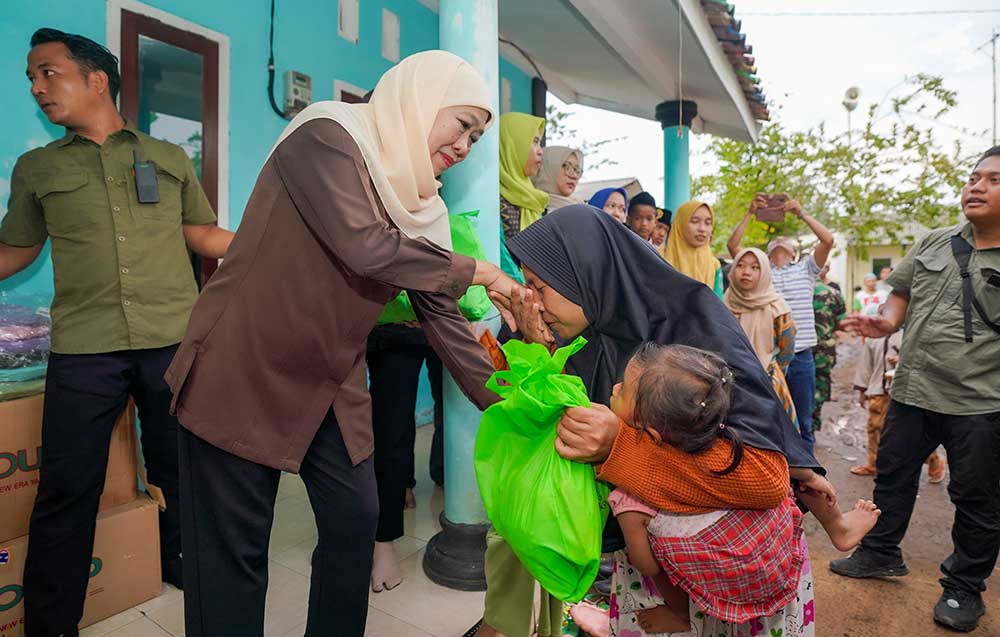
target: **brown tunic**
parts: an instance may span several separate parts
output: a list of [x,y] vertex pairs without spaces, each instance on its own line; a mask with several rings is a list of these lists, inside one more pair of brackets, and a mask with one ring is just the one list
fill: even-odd
[[494,369],[489,357],[458,310],[456,300],[468,289],[476,269],[474,260],[445,250],[426,240],[406,237],[392,223],[376,194],[358,146],[340,125],[326,118],[305,123],[281,143],[261,171],[239,229],[224,262],[196,303],[183,341],[165,377],[174,395],[173,406],[183,427],[217,447],[251,461],[296,473],[320,425],[332,405],[353,464],[366,460],[373,451],[371,404],[366,382],[365,343],[384,305],[406,288],[428,340],[465,393],[481,410],[500,399],[483,386]]

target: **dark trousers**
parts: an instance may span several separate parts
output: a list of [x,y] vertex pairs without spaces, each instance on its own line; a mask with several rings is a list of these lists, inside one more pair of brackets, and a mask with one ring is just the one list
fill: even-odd
[[431,479],[437,484],[443,486],[445,479],[444,444],[444,416],[443,393],[443,369],[441,360],[434,351],[430,349],[426,362],[434,405],[433,424],[434,428],[429,460],[429,471]]
[[161,558],[165,564],[178,559],[181,553],[176,419],[169,414],[171,394],[163,378],[177,346],[164,348],[89,355],[52,354],[48,362],[42,431],[42,457],[39,487],[29,529],[30,541],[24,572],[25,630],[28,637],[73,634],[82,615],[87,587],[100,497],[103,490],[112,431],[131,394],[135,400],[142,429],[141,440],[149,481],[162,488],[168,509],[160,514]]
[[808,349],[796,353],[790,365],[786,377],[799,422],[800,434],[812,452],[815,444],[812,419],[816,385],[816,370],[813,349]]
[[[188,637],[263,636],[268,576],[268,547],[281,471],[237,457],[202,440],[182,427],[180,431],[180,452],[184,578],[185,626]],[[365,630],[374,538],[378,512],[373,463],[370,458],[353,467],[332,409],[319,429],[299,469],[316,519],[319,540],[313,553],[306,635],[310,637],[363,637]]]
[[985,581],[993,571],[1000,548],[1000,412],[985,415],[963,416],[944,415],[892,401],[889,406],[878,450],[874,498],[882,513],[875,527],[862,541],[863,548],[894,560],[903,559],[899,545],[906,532],[916,499],[921,466],[940,443],[946,448],[951,473],[948,491],[956,510],[952,531],[954,551],[941,566],[943,574],[942,585],[974,592],[985,591]]
[[374,435],[374,466],[378,491],[380,513],[376,540],[382,542],[392,541],[404,535],[404,509],[406,488],[414,485],[414,449],[416,425],[414,415],[416,405],[420,371],[426,359],[435,398],[435,438],[440,437],[441,453],[435,458],[432,441],[431,468],[433,477],[436,461],[441,463],[440,471],[443,480],[443,437],[437,425],[437,415],[441,409],[441,362],[425,340],[421,331],[399,326],[384,326],[376,329],[369,338],[367,354]]

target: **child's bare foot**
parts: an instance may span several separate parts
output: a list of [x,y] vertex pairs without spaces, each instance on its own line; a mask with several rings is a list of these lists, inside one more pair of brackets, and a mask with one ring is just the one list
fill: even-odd
[[574,621],[581,630],[592,637],[609,637],[610,633],[610,629],[609,612],[586,602],[582,602],[575,605],[570,608],[570,613]]
[[687,614],[682,614],[664,605],[660,605],[653,608],[636,612],[637,621],[646,634],[655,634],[691,631],[690,622]]
[[371,580],[371,588],[373,592],[378,593],[396,588],[402,581],[401,573],[392,542],[375,542]]
[[853,549],[861,540],[875,525],[881,512],[872,501],[859,499],[852,510],[842,514],[836,529],[827,529],[833,544],[839,551],[847,551]]
[[856,465],[850,469],[850,472],[855,475],[862,476],[876,476],[876,468],[869,465]]
[[855,547],[860,541],[875,525],[881,512],[871,500],[858,500],[853,509],[845,513],[841,512],[836,503],[823,495],[810,490],[804,490],[797,494],[821,524],[836,548],[841,551],[848,551]]
[[405,500],[404,509],[414,509],[417,507],[414,492],[412,488],[407,488],[405,494]]

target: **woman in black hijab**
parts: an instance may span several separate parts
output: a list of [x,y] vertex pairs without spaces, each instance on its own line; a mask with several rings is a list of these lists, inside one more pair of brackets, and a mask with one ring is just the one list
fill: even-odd
[[[563,341],[571,340],[581,333],[590,343],[569,361],[566,372],[582,376],[592,400],[601,403],[608,401],[614,384],[621,378],[629,358],[643,342],[686,345],[715,352],[727,361],[736,374],[736,387],[727,425],[733,427],[749,446],[783,453],[792,467],[819,468],[771,388],[771,384],[742,329],[730,311],[709,288],[675,271],[642,239],[585,205],[563,208],[508,242],[510,253],[531,274],[533,293],[538,295],[546,312],[540,318]],[[518,317],[523,332],[539,322],[527,317],[523,306]],[[575,317],[564,319],[559,312]]]
[[[792,477],[804,487],[836,497],[832,487],[821,475],[823,471],[792,424],[738,321],[708,286],[682,275],[665,262],[650,244],[607,215],[583,204],[554,211],[507,242],[507,247],[524,272],[529,291],[524,298],[493,299],[502,305],[510,304],[507,323],[515,323],[525,340],[553,345],[556,337],[565,343],[582,334],[589,344],[568,361],[566,372],[583,378],[594,407],[568,409],[560,424],[556,448],[566,459],[596,463],[608,459],[621,422],[605,405],[632,355],[643,342],[687,345],[717,353],[731,366],[736,380],[727,425],[737,431],[746,445],[786,456]],[[494,635],[496,629],[510,637],[518,637],[521,627],[499,625],[516,614],[507,609],[490,608],[514,602],[502,588],[487,592],[485,625],[478,635]],[[605,552],[623,547],[618,526],[611,517],[605,533]],[[492,537],[487,557],[513,563]],[[496,571],[487,564],[487,573]]]

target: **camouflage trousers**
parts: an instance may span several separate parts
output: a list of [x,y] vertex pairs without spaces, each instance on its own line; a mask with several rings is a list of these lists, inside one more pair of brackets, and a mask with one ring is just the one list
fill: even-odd
[[831,399],[832,372],[836,363],[837,354],[835,345],[821,345],[814,347],[814,352],[816,372],[816,389],[814,398],[813,421],[813,431],[819,431],[822,425],[821,412],[823,404]]

